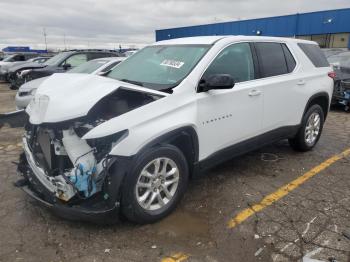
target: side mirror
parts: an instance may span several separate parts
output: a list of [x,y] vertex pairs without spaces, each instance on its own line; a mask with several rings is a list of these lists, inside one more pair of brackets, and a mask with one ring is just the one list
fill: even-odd
[[228,74],[214,74],[206,78],[202,78],[199,83],[197,90],[197,92],[206,92],[213,89],[229,89],[233,88],[235,84],[234,80],[232,76]]
[[63,67],[64,70],[66,70],[72,67],[71,64],[67,63],[69,64],[64,64]]

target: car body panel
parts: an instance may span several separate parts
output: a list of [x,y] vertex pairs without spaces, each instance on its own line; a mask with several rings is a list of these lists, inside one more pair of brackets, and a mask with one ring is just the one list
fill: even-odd
[[[100,99],[114,91],[120,87],[124,87],[143,92],[151,92],[149,93],[164,95],[163,92],[156,91],[119,81],[95,75],[81,74],[54,74],[51,77],[44,81],[37,91],[33,99],[26,110],[30,116],[30,122],[33,124],[49,123],[60,122],[73,119],[80,117],[85,116],[88,112]],[[48,98],[47,103],[43,103],[42,97]]]

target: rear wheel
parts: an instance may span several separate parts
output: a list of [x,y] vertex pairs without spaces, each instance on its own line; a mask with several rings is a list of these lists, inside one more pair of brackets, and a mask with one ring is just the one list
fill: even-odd
[[308,151],[312,149],[317,143],[321,135],[323,127],[324,121],[324,113],[322,108],[319,104],[314,104],[308,109],[303,118],[301,126],[297,134],[293,139],[289,139],[290,144],[295,150],[302,151]]
[[135,168],[126,176],[126,180],[123,186],[122,203],[122,213],[130,220],[139,223],[152,223],[168,215],[177,205],[184,193],[188,182],[188,168],[186,159],[179,149],[170,145],[165,145],[153,149],[141,155],[136,161]]

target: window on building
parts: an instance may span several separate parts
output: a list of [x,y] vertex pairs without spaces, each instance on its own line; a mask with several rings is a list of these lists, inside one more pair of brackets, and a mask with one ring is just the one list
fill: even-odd
[[215,74],[227,74],[231,75],[234,79],[236,83],[251,80],[255,78],[254,68],[254,64],[250,47],[249,43],[240,43],[238,44],[234,44],[224,49],[215,59],[211,64],[206,71],[203,76],[205,78]]

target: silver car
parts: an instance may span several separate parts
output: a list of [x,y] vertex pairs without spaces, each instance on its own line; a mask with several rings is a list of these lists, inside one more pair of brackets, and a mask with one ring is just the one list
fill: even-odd
[[[102,58],[91,60],[87,62],[68,71],[67,73],[79,73],[88,74],[103,75],[107,73],[117,65],[117,64],[126,59],[125,57],[110,57]],[[37,89],[44,81],[50,77],[51,76],[45,77],[40,78],[27,82],[20,87],[16,95],[15,100],[16,107],[18,110],[25,109],[33,97]]]

